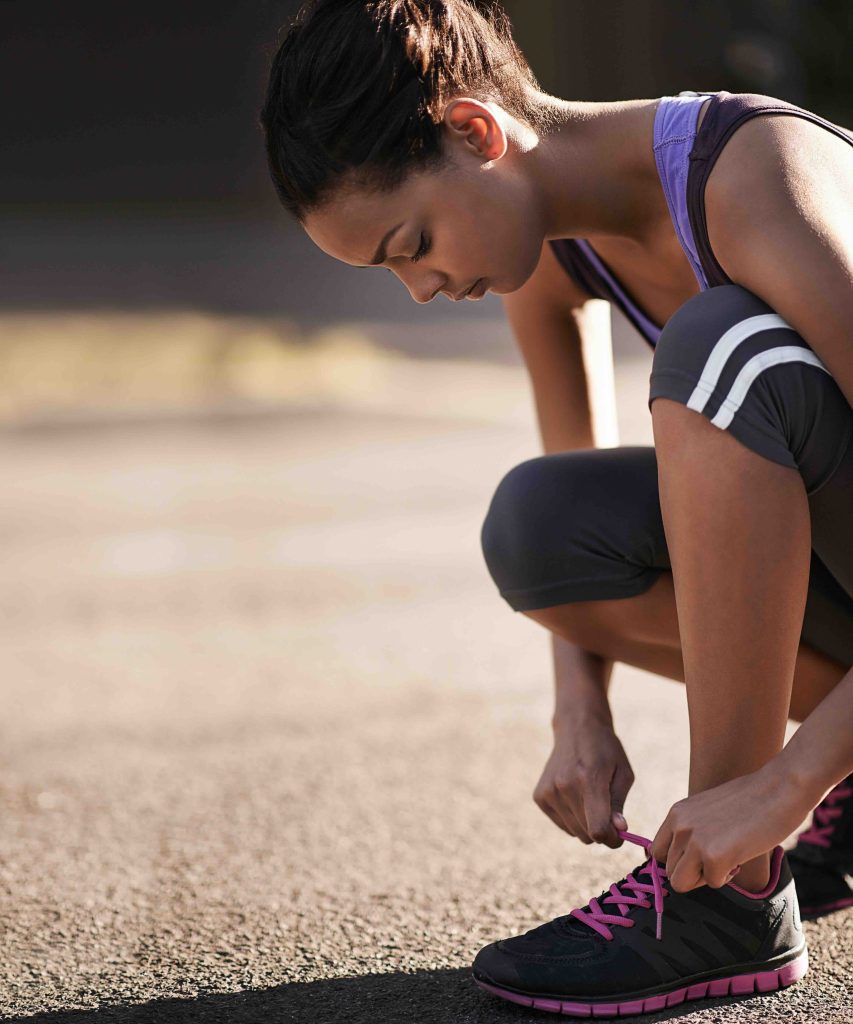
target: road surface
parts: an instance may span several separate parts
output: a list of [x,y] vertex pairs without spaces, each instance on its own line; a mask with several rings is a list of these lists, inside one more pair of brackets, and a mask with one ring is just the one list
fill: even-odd
[[[546,633],[499,600],[478,551],[478,530],[494,486],[504,470],[537,451],[529,415],[449,414],[439,398],[447,382],[425,372],[422,391],[383,411],[310,407],[290,412],[8,430],[0,440],[6,485],[0,513],[3,713],[0,771],[1,1018],[43,1022],[250,1021],[463,1024],[544,1020],[544,1016],[491,999],[472,985],[467,968],[479,946],[578,907],[644,859],[638,847],[586,847],[557,830],[532,802],[531,793],[549,751],[550,680]],[[651,837],[670,806],[687,792],[687,709],[682,686],[619,664],[612,687],[615,723],[638,777],[626,807],[630,830]],[[853,910],[806,925],[812,958],[809,976],[781,994],[680,1007],[644,1018],[718,1022],[849,1022],[853,964]],[[650,443],[650,424],[643,397],[649,366],[642,360],[620,370],[626,443]]]

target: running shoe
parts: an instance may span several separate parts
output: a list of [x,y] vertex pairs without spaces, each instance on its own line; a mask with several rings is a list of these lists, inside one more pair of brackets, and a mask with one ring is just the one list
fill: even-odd
[[619,836],[645,848],[649,859],[584,906],[524,934],[487,945],[476,956],[473,966],[474,981],[487,992],[523,1006],[579,1017],[616,1017],[657,1011],[687,1001],[729,995],[772,992],[800,980],[808,970],[808,953],[799,915],[795,884],[782,846],[773,848],[769,883],[761,893],[750,892],[731,882],[719,888],[703,886],[681,894],[670,887],[664,866],[651,857],[652,840],[619,829]]
[[853,774],[832,788],[814,810],[811,826],[799,835],[796,846],[787,852],[791,870],[795,880],[802,918],[810,920],[853,905],[853,889],[850,876],[853,876]]

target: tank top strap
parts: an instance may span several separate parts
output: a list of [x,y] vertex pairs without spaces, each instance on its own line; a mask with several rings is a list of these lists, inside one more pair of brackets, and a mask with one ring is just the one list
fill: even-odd
[[[713,254],[708,236],[704,205],[705,185],[715,162],[727,140],[742,122],[760,114],[792,114],[819,124],[853,145],[853,133],[805,109],[783,100],[759,94],[685,90],[674,96],[664,96],[659,99],[654,118],[653,149],[657,170],[676,235],[702,290],[732,282],[721,268]],[[585,239],[551,239],[550,243],[559,261],[574,280],[591,296],[605,299],[618,306],[653,349],[662,330],[644,312],[610,269]],[[698,133],[696,127],[701,107],[710,99]]]
[[708,235],[704,201],[705,186],[717,158],[734,131],[748,119],[763,114],[786,114],[803,118],[821,126],[853,145],[853,133],[795,104],[762,94],[735,93],[722,90],[712,94],[712,98],[690,153],[685,196],[691,236],[707,282],[705,288],[733,283],[720,266],[713,253]]
[[[688,177],[690,166],[690,154],[695,151],[697,140],[696,126],[700,110],[705,101],[717,94],[710,92],[698,92],[687,90],[675,96],[662,96],[655,112],[653,135],[653,151],[659,177],[676,235],[702,290],[707,290],[709,284],[696,242],[688,211]],[[702,123],[703,135],[710,107]]]
[[662,331],[637,304],[611,270],[595,252],[586,239],[550,239],[549,243],[557,259],[573,280],[592,297],[603,299],[618,307],[653,350]]

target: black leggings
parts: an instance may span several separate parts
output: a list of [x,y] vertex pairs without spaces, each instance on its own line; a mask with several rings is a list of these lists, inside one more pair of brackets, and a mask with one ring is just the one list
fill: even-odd
[[[649,401],[665,396],[687,405],[764,457],[798,469],[803,477],[811,516],[812,540],[811,570],[801,640],[845,665],[853,665],[853,411],[829,372],[802,338],[758,297],[733,284],[704,291],[682,306],[666,324],[653,357]],[[512,469],[499,484],[481,531],[485,560],[502,597],[518,612],[571,602],[630,597],[645,592],[663,571],[671,571],[660,507],[655,449],[646,445],[579,450],[533,458]]]

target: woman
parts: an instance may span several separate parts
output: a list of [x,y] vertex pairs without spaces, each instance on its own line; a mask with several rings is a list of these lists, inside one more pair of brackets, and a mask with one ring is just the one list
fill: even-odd
[[[553,634],[556,682],[555,745],[533,798],[557,825],[585,843],[637,842],[649,855],[642,866],[570,915],[479,951],[473,968],[480,987],[522,1004],[586,1017],[645,1012],[693,998],[784,987],[804,975],[808,961],[795,892],[812,916],[853,902],[843,871],[853,867],[853,546],[849,524],[853,498],[853,254],[853,136],[814,114],[770,97],[716,92],[612,103],[569,102],[541,92],[500,11],[458,0],[316,0],[304,6],[274,58],[262,120],[272,178],[282,203],[324,252],[352,266],[380,266],[396,274],[418,302],[500,293],[532,379],[545,454],[516,467],[500,482],[482,530],[485,559],[504,599]],[[672,808],[653,841],[630,833],[621,812],[634,777],[611,721],[606,689],[616,659],[686,682],[691,734],[690,795]],[[586,303],[605,297],[626,311],[654,351],[649,398],[656,446],[596,449],[584,361],[597,339]],[[780,844],[815,806],[815,823],[789,855]],[[783,750],[788,715],[804,724]]]

